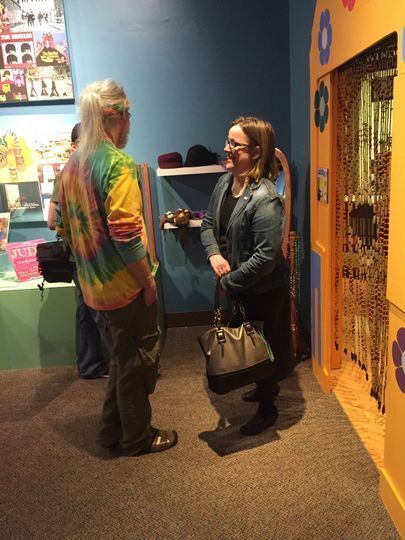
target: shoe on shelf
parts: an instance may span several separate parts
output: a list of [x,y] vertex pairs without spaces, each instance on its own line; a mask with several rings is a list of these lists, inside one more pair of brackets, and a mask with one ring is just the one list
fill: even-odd
[[165,430],[157,429],[152,442],[149,448],[144,453],[154,453],[164,451],[176,445],[178,441],[178,433],[174,430]]
[[243,435],[250,436],[259,434],[271,426],[274,425],[278,417],[278,412],[276,407],[274,405],[274,409],[269,415],[263,416],[257,413],[245,424],[240,427],[240,433]]
[[250,390],[243,393],[242,396],[242,400],[246,402],[257,402],[258,400],[258,393],[257,388],[254,388]]

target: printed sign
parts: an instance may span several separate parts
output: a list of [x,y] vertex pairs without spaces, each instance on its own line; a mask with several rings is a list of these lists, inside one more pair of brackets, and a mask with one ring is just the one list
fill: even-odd
[[43,238],[29,241],[10,243],[7,246],[7,253],[15,271],[18,281],[27,281],[32,279],[36,279],[41,277],[38,267],[38,263],[36,253],[36,248],[37,244],[46,242]]

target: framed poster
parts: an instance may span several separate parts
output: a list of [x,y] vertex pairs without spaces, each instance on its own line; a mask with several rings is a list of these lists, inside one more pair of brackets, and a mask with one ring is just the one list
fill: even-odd
[[74,99],[69,53],[65,25],[63,0],[22,0],[18,2],[11,0],[0,0],[0,106],[14,106],[22,104],[72,103]]

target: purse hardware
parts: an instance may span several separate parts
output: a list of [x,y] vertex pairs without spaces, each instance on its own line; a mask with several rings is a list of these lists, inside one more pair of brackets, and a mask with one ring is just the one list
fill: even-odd
[[217,328],[216,333],[217,340],[219,344],[221,344],[225,343],[226,339],[225,338],[225,333],[222,328]]
[[254,334],[254,329],[251,323],[249,322],[244,322],[243,325],[246,331],[247,335],[251,335]]

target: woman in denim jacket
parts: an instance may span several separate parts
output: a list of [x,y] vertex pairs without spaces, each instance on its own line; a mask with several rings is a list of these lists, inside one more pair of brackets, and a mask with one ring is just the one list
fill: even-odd
[[[227,156],[225,165],[228,172],[220,178],[213,192],[201,229],[201,239],[209,261],[225,292],[242,304],[249,319],[263,321],[263,332],[273,351],[275,360],[273,376],[257,382],[255,389],[243,394],[243,400],[258,402],[258,411],[240,430],[243,435],[257,435],[277,421],[278,413],[274,401],[279,392],[278,381],[286,377],[293,370],[293,356],[290,317],[289,269],[281,251],[284,223],[284,210],[283,199],[277,192],[275,182],[278,172],[275,154],[275,136],[272,126],[266,121],[253,117],[239,117],[231,125],[224,149]],[[237,326],[241,321],[232,320],[230,325]]]

